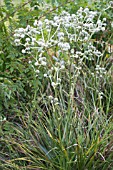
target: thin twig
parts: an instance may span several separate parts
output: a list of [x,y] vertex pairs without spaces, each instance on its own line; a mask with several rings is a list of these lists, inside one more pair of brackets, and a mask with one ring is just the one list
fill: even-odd
[[0,22],[0,23],[5,21],[6,20],[12,15],[13,15],[22,8],[31,2],[33,0],[30,0],[20,6],[9,15],[6,15]]
[[[67,1],[65,4],[63,3],[60,5],[50,10],[38,18],[38,21],[44,17],[48,14],[49,14],[59,8],[64,6],[65,5],[69,3],[74,2],[74,0],[69,0],[71,1]],[[33,0],[29,0],[29,1],[20,6],[14,11],[9,15],[13,15],[17,12],[23,7],[25,6]],[[11,16],[7,15],[5,15],[7,16],[3,18],[0,22],[0,23],[5,21],[6,20]],[[6,38],[8,39],[12,34],[11,34]]]
[[[33,0],[29,0],[29,1],[20,6],[9,15],[7,15],[3,18],[0,22],[4,22],[6,20],[10,17],[10,15],[13,15],[17,12],[22,8],[31,2]],[[67,1],[64,5],[63,3],[60,5],[52,9],[41,16],[40,16],[38,20],[39,20],[48,14],[49,14],[59,8],[69,3],[73,2],[73,0],[69,0],[71,1]]]

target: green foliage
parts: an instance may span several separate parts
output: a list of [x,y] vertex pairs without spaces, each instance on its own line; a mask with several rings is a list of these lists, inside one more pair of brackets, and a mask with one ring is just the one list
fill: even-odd
[[[29,170],[45,169],[54,170],[80,170],[84,169],[91,170],[112,170],[113,164],[113,118],[112,114],[113,110],[113,83],[112,50],[110,53],[107,47],[113,45],[113,29],[110,24],[113,20],[113,8],[106,9],[110,5],[110,0],[93,1],[89,0],[78,0],[74,1],[60,0],[47,0],[43,1],[39,0],[27,1],[23,0],[17,3],[11,0],[4,0],[2,5],[0,7],[0,169],[3,170]],[[100,18],[107,18],[107,29],[104,33],[100,32],[92,36],[91,39],[93,43],[104,55],[98,62],[101,66],[105,67],[107,71],[106,75],[99,79],[96,75],[92,76],[92,71],[97,62],[98,61],[84,61],[83,68],[76,80],[73,79],[71,68],[67,67],[61,74],[62,80],[60,87],[55,89],[51,86],[49,81],[44,79],[42,75],[36,78],[36,73],[29,61],[34,63],[38,53],[35,51],[31,54],[21,54],[22,46],[15,47],[14,42],[14,30],[21,27],[26,28],[27,25],[32,25],[35,19],[51,18],[56,12],[57,14],[64,10],[68,11],[70,13],[76,13],[80,6],[99,11],[101,14]],[[58,49],[53,49],[47,56],[49,63],[54,65],[54,61],[50,59],[53,52]],[[52,103],[48,97],[50,95],[58,99],[59,104],[54,102]],[[62,54],[65,58],[70,56]],[[104,41],[104,46],[99,45]],[[72,89],[73,91],[73,95],[71,95]]]
[[[21,49],[21,47],[19,48],[15,48],[14,45],[12,37],[14,33],[14,29],[18,27],[25,26],[29,23],[32,23],[32,20],[34,20],[35,16],[38,16],[40,10],[34,8],[32,2],[29,2],[29,4],[33,8],[32,12],[31,10],[28,6],[27,7],[28,3],[23,2],[20,7],[20,4],[15,7],[11,0],[6,0],[8,1],[4,1],[4,5],[0,7],[0,14],[1,18],[0,25],[0,99],[0,109],[2,114],[6,116],[9,112],[10,109],[10,113],[9,117],[13,112],[13,108],[16,107],[18,108],[17,103],[21,101],[26,102],[28,101],[30,95],[32,97],[31,90],[32,92],[31,88],[36,85],[34,85],[36,81],[37,80],[32,80],[32,76],[33,76],[32,70],[28,63],[29,59],[27,58],[31,57],[24,56],[20,53]],[[31,97],[30,101],[33,98]]]
[[[95,108],[90,109],[90,103],[85,103],[84,102],[85,106],[83,114],[77,111],[76,107],[72,107],[73,101],[70,97],[68,103],[67,108],[64,108],[64,98],[61,102],[61,106],[56,105],[52,105],[48,102],[46,104],[42,96],[41,100],[43,104],[43,108],[41,108],[39,104],[39,97],[36,102],[38,106],[36,107],[38,110],[32,109],[28,111],[28,110],[24,111],[26,116],[20,118],[21,120],[21,124],[11,125],[13,132],[9,135],[4,138],[0,138],[3,143],[9,141],[8,147],[11,147],[12,153],[10,156],[10,160],[6,160],[2,167],[15,167],[23,169],[32,169],[39,168],[43,170],[46,169],[54,169],[71,170],[78,169],[76,170],[87,169],[95,169],[99,170],[101,168],[102,170],[111,169],[113,165],[112,158],[112,138],[113,140],[111,118],[108,119],[104,112],[103,113],[101,104],[99,107],[101,110],[95,110]],[[46,115],[44,110],[45,106],[49,109]],[[32,119],[30,118],[32,113]],[[7,152],[8,156],[9,154],[8,150]],[[4,161],[4,156],[2,156],[2,157]],[[71,103],[69,102],[71,99]]]

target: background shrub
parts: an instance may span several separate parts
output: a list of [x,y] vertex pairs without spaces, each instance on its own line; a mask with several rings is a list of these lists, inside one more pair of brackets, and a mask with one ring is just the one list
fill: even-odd
[[[83,2],[82,0],[76,1],[77,2],[64,0],[62,1],[23,1],[20,3],[16,3],[10,0],[4,0],[2,5],[0,7],[0,15],[1,19],[0,24],[0,104],[0,157],[0,169],[13,169],[32,170],[39,168],[43,170],[46,169],[53,169],[72,170],[76,169],[80,170],[85,169],[98,169],[107,170],[112,169],[113,164],[112,160],[113,160],[112,148],[113,144],[113,130],[112,125],[113,119],[112,114],[113,104],[112,95],[113,97],[112,72],[112,48],[113,42],[112,33],[113,29],[112,25],[113,15],[112,1],[91,1],[87,0]],[[66,64],[64,69],[59,74],[61,81],[56,89],[53,84],[57,76],[55,67],[51,73],[53,82],[42,75],[47,71],[41,67],[39,76],[37,77],[36,69],[37,69],[36,61],[39,57],[36,50],[33,50],[31,54],[22,53],[23,45],[15,46],[14,39],[15,30],[21,28],[25,28],[29,25],[33,25],[35,20],[41,20],[42,22],[46,19],[52,19],[56,14],[59,15],[65,10],[71,14],[75,14],[80,7],[86,8],[87,7],[93,11],[97,11],[100,15],[100,19],[106,18],[107,25],[105,30],[94,34],[90,37],[90,41],[96,49],[98,49],[103,55],[97,60],[84,60],[79,71],[74,72],[72,65],[79,66],[77,62],[72,59],[69,59],[70,53],[63,52],[60,57],[64,59]],[[48,71],[53,66],[54,68],[57,58],[57,51],[59,47],[45,50],[44,55],[46,56],[48,64],[46,68]],[[75,43],[70,44],[74,47],[74,54],[81,46],[83,54],[89,43],[83,42],[78,42],[78,47]],[[46,37],[48,35],[46,31],[44,31]],[[22,43],[26,43],[24,39]],[[97,17],[94,22],[99,18]]]

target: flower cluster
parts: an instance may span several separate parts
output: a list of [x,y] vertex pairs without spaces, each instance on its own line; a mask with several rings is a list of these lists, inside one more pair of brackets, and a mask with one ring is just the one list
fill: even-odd
[[99,78],[104,77],[102,76],[106,74],[106,69],[105,68],[100,66],[101,65],[96,65],[96,68],[95,69],[97,77],[101,77]]
[[58,98],[54,98],[54,97],[50,95],[51,96],[48,96],[49,99],[51,103],[52,104],[56,105],[60,103],[58,103]]
[[[84,59],[91,60],[93,60],[102,56],[103,55],[94,45],[93,41],[91,41],[92,36],[96,33],[100,31],[104,31],[106,26],[106,18],[100,19],[99,14],[99,13],[95,11],[91,11],[87,8],[83,9],[81,6],[80,9],[75,13],[77,14],[69,14],[68,12],[64,11],[59,15],[55,14],[51,20],[46,18],[42,20],[35,20],[33,26],[28,25],[26,28],[20,28],[16,30],[15,31],[14,38],[15,36],[15,41],[14,41],[17,46],[21,45],[23,46],[22,53],[25,54],[29,54],[34,52],[35,51],[37,55],[35,60],[34,65],[38,71],[39,74],[41,66],[45,69],[44,77],[50,79],[51,85],[52,87],[56,88],[56,87],[61,81],[60,77],[59,76],[59,72],[60,72],[65,69],[67,65],[72,67],[74,71],[75,70],[79,70],[80,67],[81,69],[81,64]],[[57,53],[51,57],[53,61],[51,65],[50,62],[50,57],[48,61],[47,59],[48,53],[48,49],[53,49],[51,50],[57,49]],[[98,71],[98,68],[96,68],[96,71]],[[78,65],[76,64],[79,63]],[[49,68],[48,70],[46,69]]]
[[[96,23],[95,22],[95,18],[98,14],[97,12],[91,11],[87,8],[83,9],[82,6],[77,12],[76,14],[69,14],[68,12],[64,11],[59,15],[54,15],[53,20],[45,19],[43,21],[39,21],[35,20],[34,24],[35,25],[31,27],[29,24],[26,28],[20,28],[16,30],[14,35],[15,37],[15,44],[18,45],[22,44],[25,48],[22,51],[22,53],[29,53],[32,49],[36,48],[37,49],[39,53],[46,48],[49,48],[54,46],[58,46],[61,50],[66,51],[70,50],[72,42],[76,42],[80,41],[85,42],[83,41],[88,41],[94,33],[99,31],[103,31],[105,30],[106,22],[105,24],[106,19],[104,17],[103,20],[98,19]],[[25,40],[25,45],[24,43],[23,45],[21,40],[24,38]]]

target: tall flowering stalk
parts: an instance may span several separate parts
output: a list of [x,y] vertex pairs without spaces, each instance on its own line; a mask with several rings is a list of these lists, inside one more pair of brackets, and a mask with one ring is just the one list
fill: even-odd
[[[21,46],[23,55],[28,56],[30,55],[28,63],[33,70],[33,79],[37,80],[41,78],[42,87],[36,84],[36,88],[39,89],[38,94],[34,92],[34,98],[29,105],[26,102],[25,114],[21,117],[20,113],[18,124],[11,125],[12,129],[12,134],[8,136],[6,130],[6,140],[4,145],[9,142],[8,148],[11,148],[11,154],[14,153],[12,159],[10,158],[10,154],[7,155],[7,159],[3,160],[7,168],[26,169],[33,169],[66,170],[79,170],[86,169],[91,170],[100,169],[104,170],[113,168],[112,154],[113,134],[112,117],[110,117],[112,110],[111,102],[112,94],[111,81],[109,84],[109,79],[106,75],[107,73],[103,63],[103,59],[104,55],[101,48],[103,46],[104,48],[104,42],[101,42],[98,49],[98,43],[100,43],[93,38],[99,33],[103,33],[106,28],[106,18],[101,19],[101,14],[95,11],[91,11],[87,8],[81,8],[74,14],[69,14],[68,12],[64,11],[59,14],[55,13],[53,14],[52,19],[45,18],[39,21],[35,20],[33,26],[27,25],[27,28],[20,28],[16,30],[14,35],[15,39],[15,45]],[[101,85],[104,87],[109,86],[102,92]],[[108,81],[106,84],[103,80]],[[20,121],[22,122],[22,126],[20,125]],[[1,121],[4,123],[5,120]],[[26,106],[31,106],[30,108]],[[21,113],[23,114],[23,109]]]
[[103,54],[99,49],[97,49],[93,42],[92,37],[96,33],[105,31],[106,23],[106,18],[100,19],[100,14],[96,11],[91,11],[87,8],[83,9],[81,6],[80,9],[74,14],[70,14],[64,10],[60,15],[55,14],[51,20],[46,18],[38,21],[36,19],[33,26],[27,25],[27,28],[20,28],[16,30],[14,35],[15,39],[15,45],[19,46],[23,46],[22,53],[25,54],[33,54],[34,58],[34,61],[29,61],[37,75],[38,76],[43,73],[43,77],[49,80],[51,85],[54,89],[61,83],[62,79],[61,75],[65,72],[71,72],[71,78],[74,84],[83,69],[84,65],[84,61],[96,61],[96,65],[92,66],[94,67],[92,75],[96,74],[97,77],[102,77],[106,72],[105,68],[99,65],[99,61]]

